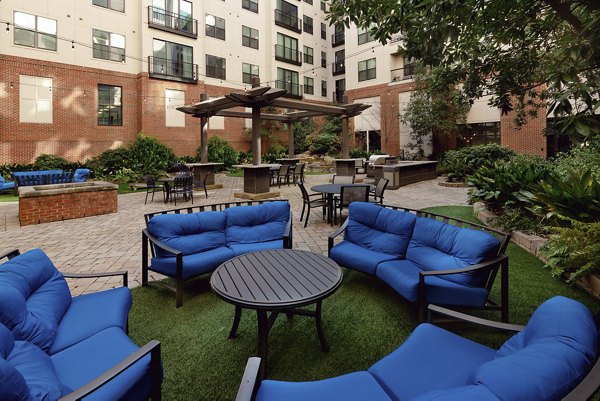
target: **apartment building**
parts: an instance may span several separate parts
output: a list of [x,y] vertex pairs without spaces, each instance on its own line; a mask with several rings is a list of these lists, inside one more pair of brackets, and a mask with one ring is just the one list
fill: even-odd
[[[0,40],[0,162],[28,163],[41,153],[58,154],[70,160],[83,160],[132,140],[140,130],[156,137],[173,148],[178,155],[193,155],[199,143],[199,120],[175,110],[176,106],[197,102],[203,93],[212,98],[249,87],[252,77],[258,76],[262,83],[288,90],[287,96],[313,102],[340,102],[345,94],[348,101],[368,103],[373,107],[354,121],[355,145],[398,154],[410,140],[409,129],[398,118],[410,97],[412,64],[397,52],[397,38],[386,46],[374,41],[367,30],[330,25],[326,18],[326,2],[316,0],[6,0],[0,3],[0,23],[6,32]],[[503,142],[519,150],[532,151],[532,139],[519,142],[522,133],[511,134],[510,119],[489,108],[482,101],[475,106],[469,122],[483,122],[484,140]],[[223,137],[239,150],[250,149],[250,137],[244,133],[249,121],[212,117],[209,124],[209,134]]]

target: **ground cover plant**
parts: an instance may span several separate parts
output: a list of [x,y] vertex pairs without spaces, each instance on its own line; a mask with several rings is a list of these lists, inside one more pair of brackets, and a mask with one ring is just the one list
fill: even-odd
[[[244,310],[237,339],[227,339],[233,317],[234,307],[221,300],[210,291],[209,278],[199,280],[186,291],[184,306],[174,309],[172,293],[156,287],[134,288],[133,293],[134,301],[129,321],[130,335],[139,345],[153,339],[161,340],[164,371],[163,398],[170,400],[191,400],[214,401],[234,399],[247,358],[256,354],[256,315]],[[378,279],[355,271],[345,270],[343,283],[339,290],[323,303],[323,325],[331,350],[327,353],[321,352],[314,325],[314,320],[297,316],[290,320],[280,315],[269,336],[268,378],[283,380],[316,380],[364,369],[399,346],[417,325],[416,316],[410,305]],[[579,289],[549,275],[540,260],[512,243],[507,250],[510,260],[510,321],[525,324],[533,310],[546,299],[559,294],[580,300],[594,312],[600,307],[600,303]],[[471,326],[453,325],[449,329],[495,348],[505,340],[505,336]],[[472,208],[458,206],[427,209],[434,212],[476,222]],[[478,313],[491,318],[498,318],[498,314],[487,312]],[[496,287],[494,296],[498,297]]]

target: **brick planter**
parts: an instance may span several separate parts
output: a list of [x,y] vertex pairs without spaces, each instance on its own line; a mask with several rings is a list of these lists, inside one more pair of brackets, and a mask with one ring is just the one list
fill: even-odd
[[18,191],[19,195],[19,219],[21,226],[45,223],[117,212],[117,185],[111,183],[99,181],[88,181],[90,182],[20,187]]

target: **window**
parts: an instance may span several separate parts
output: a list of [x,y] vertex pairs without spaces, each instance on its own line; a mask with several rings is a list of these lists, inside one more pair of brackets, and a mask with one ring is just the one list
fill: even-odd
[[113,86],[98,84],[98,125],[105,126],[122,126],[122,88],[119,86]]
[[292,37],[279,33],[277,35],[276,55],[276,59],[282,61],[288,61],[297,64],[302,62],[300,55],[298,51],[298,40]]
[[125,62],[125,36],[96,29],[93,29],[93,57],[96,58],[114,61]]
[[321,1],[320,3],[320,7],[321,11],[324,11],[325,13],[326,9],[326,5],[325,1]]
[[286,89],[289,95],[297,97],[301,96],[300,90],[299,79],[299,74],[298,72],[285,69],[281,68],[277,68],[277,76],[276,87],[280,89]]
[[243,71],[242,76],[243,74],[242,79],[243,83],[251,84],[252,82],[252,78],[255,77],[259,78],[259,66],[257,65],[250,64],[246,63],[242,63],[242,69]]
[[312,65],[314,62],[313,52],[313,48],[306,46],[303,47],[304,55],[304,62]]
[[226,59],[219,57],[206,54],[206,76],[209,77],[221,79],[226,79]]
[[205,19],[205,32],[206,36],[208,36],[219,39],[225,40],[225,20],[221,18],[208,14],[206,14]]
[[322,51],[321,54],[321,67],[326,68],[327,66],[327,53],[324,51]]
[[242,45],[246,47],[250,47],[255,49],[259,49],[259,35],[258,30],[246,26],[242,26]]
[[303,31],[310,34],[313,34],[313,19],[310,17],[306,15],[304,15],[303,18]]
[[19,80],[19,95],[20,99],[19,108],[19,121],[25,123],[53,123],[52,104],[52,79],[50,78],[20,75]]
[[56,20],[49,19],[33,15],[20,12],[14,12],[14,45],[20,45],[55,51],[57,50],[57,24]]
[[327,39],[327,34],[326,25],[325,23],[321,23],[321,39]]
[[326,97],[328,96],[327,91],[327,81],[325,80],[321,80],[321,95],[322,97]]
[[94,5],[110,9],[117,11],[124,12],[124,6],[125,0],[94,0],[92,1],[93,5]]
[[414,75],[416,68],[416,59],[411,57],[412,58],[409,58],[405,56],[403,59],[403,79],[410,79]]
[[367,28],[359,27],[358,30],[358,45],[373,41],[375,40],[375,37],[371,35],[369,31],[371,27]]
[[284,0],[276,0],[275,21],[276,25],[283,26],[289,29],[293,30],[297,32],[301,32],[302,27],[301,22],[298,18],[298,7]]
[[182,45],[181,44],[155,39],[153,41],[153,54],[152,65],[150,69],[153,74],[160,75],[162,78],[167,77],[175,77],[186,80],[193,80],[197,79],[196,75],[197,71],[197,66],[193,64],[193,47]]
[[306,2],[308,4],[312,5],[313,4],[313,0],[304,0],[304,2]]
[[177,90],[165,89],[165,123],[166,127],[185,127],[185,114],[177,110],[176,107],[181,106],[185,104],[185,91]]
[[343,48],[342,50],[336,51],[334,55],[335,61],[333,65],[333,72],[332,70],[333,75],[336,75],[345,73],[345,51]]
[[197,33],[197,21],[193,19],[193,6],[191,1],[183,0],[152,0],[152,12],[149,16],[149,24],[161,26],[170,29],[196,35]]
[[242,8],[246,9],[255,13],[258,13],[258,0],[242,0]]
[[358,62],[358,82],[376,78],[376,58],[366,60]]
[[314,79],[309,77],[304,77],[304,93],[313,95],[314,93]]

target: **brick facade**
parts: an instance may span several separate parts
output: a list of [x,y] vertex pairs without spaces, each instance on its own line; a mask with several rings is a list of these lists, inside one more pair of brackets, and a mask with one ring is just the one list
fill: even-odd
[[536,117],[529,117],[526,123],[520,127],[516,125],[514,121],[515,117],[515,111],[501,116],[500,127],[501,144],[510,148],[519,153],[525,153],[543,157],[547,157],[547,142],[545,132],[547,124],[546,113],[544,109],[539,109]]

